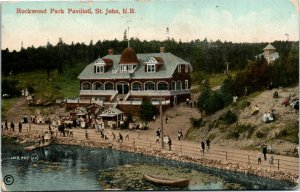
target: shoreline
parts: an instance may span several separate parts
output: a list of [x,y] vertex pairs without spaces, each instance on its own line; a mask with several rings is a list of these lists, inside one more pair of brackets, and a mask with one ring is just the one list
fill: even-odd
[[[72,138],[64,137],[58,137],[54,139],[53,144],[64,145],[73,145],[86,147],[103,148],[108,148],[121,151],[129,152],[137,154],[141,154],[158,158],[162,158],[181,162],[186,163],[190,163],[204,167],[211,168],[243,174],[248,175],[246,174],[253,175],[268,178],[281,181],[290,182],[297,187],[298,183],[298,175],[283,171],[279,170],[275,170],[258,167],[256,168],[251,166],[251,165],[227,162],[220,160],[216,160],[204,158],[195,158],[184,155],[180,155],[167,150],[157,149],[145,149],[137,147],[135,143],[133,142],[129,144],[127,143],[113,143],[103,140],[104,141],[81,140],[77,140]],[[27,140],[27,142],[34,141],[34,136],[27,133],[23,134],[2,132],[2,136],[6,136],[12,138],[17,138],[17,140]]]

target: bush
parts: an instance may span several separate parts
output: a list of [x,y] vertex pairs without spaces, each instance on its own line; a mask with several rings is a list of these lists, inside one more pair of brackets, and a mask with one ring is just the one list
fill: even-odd
[[266,137],[267,134],[266,133],[261,131],[257,131],[256,134],[257,139],[258,138],[262,138]]
[[156,111],[155,107],[152,104],[149,98],[148,97],[144,97],[142,101],[140,113],[141,119],[145,121],[148,121],[152,120],[154,115],[155,115]]
[[197,128],[201,127],[202,123],[202,118],[198,119],[192,118],[190,118],[191,123],[193,127]]
[[226,121],[224,122],[228,125],[230,125],[236,122],[237,120],[237,115],[233,112],[230,110],[227,111],[227,112],[220,117],[220,120]]
[[240,124],[242,125],[233,126],[228,133],[227,138],[233,138],[238,139],[241,133],[243,133],[247,132],[248,134],[247,138],[251,136],[255,128],[255,127],[250,124]]
[[288,123],[279,133],[275,134],[275,137],[281,139],[294,143],[298,144],[299,142],[298,131],[299,133],[298,126],[298,122],[290,122],[292,123]]

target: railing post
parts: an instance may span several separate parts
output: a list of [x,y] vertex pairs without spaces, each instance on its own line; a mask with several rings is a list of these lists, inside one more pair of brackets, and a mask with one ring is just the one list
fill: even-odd
[[226,154],[226,162],[227,160],[227,151],[225,152]]
[[279,169],[279,158],[278,160],[278,171]]
[[248,163],[250,166],[250,156],[248,154]]
[[182,145],[180,145],[181,155],[182,157]]
[[151,148],[151,139],[150,141],[150,150]]

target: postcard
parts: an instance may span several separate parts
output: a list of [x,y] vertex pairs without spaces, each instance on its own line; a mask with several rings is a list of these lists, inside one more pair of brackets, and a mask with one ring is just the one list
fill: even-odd
[[169,1],[165,0],[79,0],[75,1],[1,1],[1,183],[1,190],[6,191],[91,191],[114,190],[131,191],[166,190],[186,191],[253,190],[290,190],[298,188],[299,164],[299,0],[192,0],[188,1],[176,0]]

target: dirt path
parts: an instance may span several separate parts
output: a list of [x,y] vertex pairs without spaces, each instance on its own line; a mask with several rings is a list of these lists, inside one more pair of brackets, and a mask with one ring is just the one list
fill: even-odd
[[[238,163],[246,165],[250,164],[254,168],[263,168],[275,170],[278,170],[278,158],[279,160],[279,170],[288,172],[299,175],[299,159],[295,157],[291,157],[279,155],[272,155],[274,158],[274,164],[271,168],[269,162],[262,159],[262,165],[257,165],[257,152],[253,151],[249,151],[223,146],[212,145],[209,152],[205,151],[204,156],[200,150],[200,144],[196,142],[188,141],[179,141],[175,139],[177,138],[172,138],[172,153],[176,153],[182,155],[184,155],[199,159],[204,158],[217,160],[221,160],[225,162]],[[128,133],[129,137],[129,140],[125,140],[124,143],[131,144],[134,142],[137,147],[145,149],[161,149],[161,143],[155,143],[156,138],[154,134],[149,134],[155,132],[155,130],[150,128],[150,129],[145,131],[141,131],[133,130],[135,131],[105,129],[105,134],[107,134],[109,139],[105,142],[117,143],[118,134],[121,133],[125,139],[125,137]],[[74,139],[83,141],[86,140],[85,129],[76,128],[72,130]],[[41,125],[31,124],[31,133],[41,134],[49,130],[47,125]],[[99,133],[96,133],[94,129],[88,129],[88,140],[93,141],[100,141],[104,142]],[[24,124],[24,128],[23,132],[27,133],[26,132],[29,127],[29,124]],[[116,140],[113,140],[112,133],[116,134]],[[58,134],[56,130],[57,137],[63,137]],[[271,154],[267,154],[267,157],[270,158]],[[165,151],[168,152],[167,145]]]

